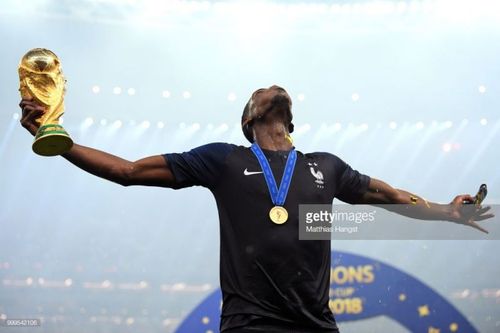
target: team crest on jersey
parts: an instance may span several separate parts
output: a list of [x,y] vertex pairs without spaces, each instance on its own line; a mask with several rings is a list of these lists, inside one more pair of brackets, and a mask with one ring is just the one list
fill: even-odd
[[309,169],[311,173],[315,178],[315,182],[317,187],[322,189],[323,187],[324,189],[324,177],[322,172],[318,169],[317,168],[318,164],[314,162],[312,163],[308,163]]

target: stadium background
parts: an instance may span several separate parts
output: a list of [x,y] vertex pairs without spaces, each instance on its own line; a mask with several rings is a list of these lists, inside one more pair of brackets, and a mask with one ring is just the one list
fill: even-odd
[[[288,89],[294,101],[295,145],[301,151],[329,151],[343,158],[358,170],[435,201],[446,202],[458,193],[475,192],[481,182],[489,185],[488,203],[499,203],[500,174],[498,170],[500,127],[500,42],[500,6],[494,1],[340,1],[302,2],[292,1],[252,2],[72,0],[1,1],[0,10],[1,61],[0,74],[0,318],[45,318],[39,329],[15,329],[15,332],[122,332],[143,331],[172,332],[189,311],[218,286],[218,226],[215,203],[209,192],[200,188],[178,191],[156,188],[122,187],[81,172],[61,158],[41,158],[31,152],[32,137],[19,126],[17,62],[32,47],[50,48],[60,57],[67,80],[66,111],[63,125],[77,142],[134,160],[148,155],[183,151],[214,140],[246,145],[238,124],[244,104],[255,89],[276,83]],[[334,241],[332,248],[377,258],[419,278],[450,300],[482,332],[500,331],[499,241]],[[344,332],[369,331],[373,325],[392,332],[405,331],[387,318],[341,325]]]

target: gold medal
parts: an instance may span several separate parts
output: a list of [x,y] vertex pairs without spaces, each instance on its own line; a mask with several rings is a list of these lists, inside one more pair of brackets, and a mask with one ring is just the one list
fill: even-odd
[[270,210],[269,215],[271,220],[276,224],[282,224],[286,222],[288,218],[288,213],[286,209],[284,207],[280,206],[275,206]]

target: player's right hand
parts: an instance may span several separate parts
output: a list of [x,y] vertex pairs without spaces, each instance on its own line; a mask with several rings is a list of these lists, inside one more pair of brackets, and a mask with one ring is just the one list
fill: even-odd
[[450,212],[451,221],[456,223],[461,224],[472,227],[484,233],[488,234],[488,231],[479,225],[477,222],[492,218],[495,215],[487,212],[492,208],[488,206],[486,207],[479,205],[471,204],[474,203],[475,198],[468,194],[465,194],[456,196],[450,204],[451,211]]
[[36,133],[40,125],[37,119],[42,116],[45,111],[45,108],[32,99],[22,99],[19,105],[22,110],[22,116],[20,120],[21,125],[26,129],[34,136]]

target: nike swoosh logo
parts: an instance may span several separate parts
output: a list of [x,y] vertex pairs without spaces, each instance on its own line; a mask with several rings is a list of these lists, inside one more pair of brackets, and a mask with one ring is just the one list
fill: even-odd
[[247,167],[244,171],[244,175],[247,176],[252,175],[259,174],[263,173],[263,171],[259,171],[251,172],[247,170]]

